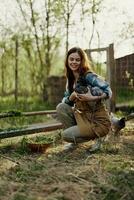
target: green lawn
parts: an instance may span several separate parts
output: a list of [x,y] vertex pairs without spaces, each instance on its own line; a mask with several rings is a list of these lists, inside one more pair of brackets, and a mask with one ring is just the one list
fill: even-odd
[[134,88],[133,90],[131,89],[132,90],[126,89],[120,88],[120,89],[116,91],[116,103],[119,104],[123,104],[127,105],[134,106]]
[[10,98],[1,98],[0,105],[0,113],[6,113],[10,112],[19,113],[20,115],[20,116],[17,117],[17,116],[5,118],[1,118],[0,121],[0,129],[1,131],[7,129],[13,129],[20,128],[24,126],[28,126],[30,124],[35,123],[39,123],[49,121],[50,117],[51,116],[46,115],[42,115],[30,116],[26,117],[21,115],[21,113],[24,112],[38,111],[49,110],[55,109],[56,108],[48,103],[45,103],[37,98],[31,98],[23,99],[25,98],[20,98],[16,106],[13,98],[9,99]]

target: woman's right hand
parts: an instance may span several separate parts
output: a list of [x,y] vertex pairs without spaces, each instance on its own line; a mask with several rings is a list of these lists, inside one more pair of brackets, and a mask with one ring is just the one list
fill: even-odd
[[69,98],[70,101],[75,101],[78,97],[76,92],[75,91],[73,92],[72,93]]

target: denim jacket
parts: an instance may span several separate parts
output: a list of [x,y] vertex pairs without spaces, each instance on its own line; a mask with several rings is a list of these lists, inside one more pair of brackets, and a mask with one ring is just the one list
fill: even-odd
[[[105,94],[106,92],[107,98],[111,98],[112,94],[111,88],[110,87],[108,83],[108,82],[105,81],[96,74],[91,72],[87,72],[89,73],[86,73],[85,78],[87,85],[92,86],[90,87],[94,87],[96,86],[100,88]],[[71,94],[67,89],[64,94],[64,98],[62,99],[62,103],[63,102],[71,106],[75,105],[74,104],[74,102],[69,100],[69,98]]]

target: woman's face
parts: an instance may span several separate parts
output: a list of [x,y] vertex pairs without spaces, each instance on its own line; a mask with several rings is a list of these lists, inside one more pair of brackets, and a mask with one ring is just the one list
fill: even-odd
[[75,53],[71,53],[68,58],[68,65],[71,70],[75,72],[79,70],[78,69],[80,68],[81,63],[81,59],[80,55],[76,52]]

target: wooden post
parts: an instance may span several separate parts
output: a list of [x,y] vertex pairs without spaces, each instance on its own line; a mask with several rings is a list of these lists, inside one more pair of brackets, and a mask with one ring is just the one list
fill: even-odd
[[112,90],[112,98],[108,101],[107,105],[109,112],[115,112],[115,107],[116,91],[116,72],[115,67],[114,52],[114,48],[113,44],[110,44],[109,47],[100,48],[90,49],[85,50],[85,51],[87,54],[90,60],[90,54],[91,52],[95,52],[106,51],[107,53],[107,78],[106,78],[109,83]]
[[107,74],[108,80],[110,84],[110,86],[112,90],[112,98],[110,99],[109,106],[110,112],[115,112],[115,107],[116,91],[116,72],[115,67],[114,52],[114,48],[113,44],[110,44],[108,48],[107,49]]

